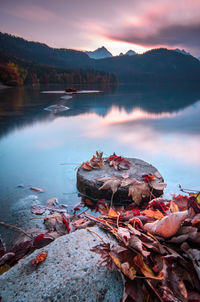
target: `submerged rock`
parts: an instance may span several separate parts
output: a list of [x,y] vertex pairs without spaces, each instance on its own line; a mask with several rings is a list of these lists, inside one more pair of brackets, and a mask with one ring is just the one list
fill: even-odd
[[[42,249],[37,250],[1,276],[0,277],[0,296],[2,296],[2,301],[13,302],[57,301],[63,302],[72,301],[83,302],[81,301],[100,302],[118,302],[122,298],[123,292],[123,282],[120,273],[116,271],[109,271],[105,268],[98,266],[99,255],[90,251],[91,248],[99,243],[99,239],[93,234],[85,230],[80,230],[73,233],[61,237]],[[43,251],[48,253],[46,260],[38,265],[37,269],[30,263]],[[97,227],[92,230],[95,230],[105,241],[116,242],[111,238],[108,235]]]
[[63,105],[60,105],[56,104],[54,105],[49,106],[45,108],[44,109],[44,110],[54,112],[52,113],[57,113],[65,111],[70,109],[70,108]]

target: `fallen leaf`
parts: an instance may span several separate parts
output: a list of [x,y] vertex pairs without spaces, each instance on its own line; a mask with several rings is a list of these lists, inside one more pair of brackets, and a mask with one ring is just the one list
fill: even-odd
[[150,252],[147,251],[143,249],[143,245],[141,240],[136,236],[135,235],[131,235],[131,237],[130,237],[128,246],[132,248],[133,248],[138,251],[145,257],[147,257],[149,254],[150,256]]
[[64,216],[66,215],[62,214],[62,219],[67,229],[68,233],[70,233],[71,227],[70,229],[69,223],[69,219],[66,219],[68,218]]
[[37,265],[45,260],[48,254],[46,253],[48,252],[43,252],[37,256],[33,261],[32,259],[32,265],[36,265],[37,267]]
[[117,232],[119,236],[123,241],[125,244],[126,245],[128,245],[129,244],[130,234],[129,230],[126,228],[118,227],[118,228]]
[[164,279],[164,274],[165,273],[161,272],[156,276],[153,272],[151,268],[144,262],[144,259],[142,255],[141,254],[137,254],[134,258],[134,262],[136,266],[140,269],[141,273],[146,277],[151,279],[162,280]]
[[170,209],[172,213],[178,212],[179,210],[178,206],[173,199],[170,201]]
[[9,261],[9,260],[15,256],[15,253],[11,252],[9,252],[5,254],[0,258],[0,266],[4,265],[5,263]]
[[121,269],[124,275],[126,275],[129,279],[133,280],[136,276],[136,271],[133,266],[132,268],[128,262],[125,262],[121,264]]
[[47,245],[53,241],[54,239],[54,238],[47,234],[40,234],[34,238],[33,243],[33,247],[37,249],[41,248]]
[[81,166],[84,170],[91,171],[93,168],[90,164],[89,162],[83,162]]
[[10,265],[14,265],[15,264],[20,260],[27,254],[31,251],[32,247],[32,240],[28,240],[26,241],[25,241],[15,245],[12,249],[11,252],[15,254],[13,258],[10,259],[8,264]]
[[108,212],[108,217],[111,218],[116,218],[120,215],[118,213],[117,215],[117,211],[116,213],[111,207]]
[[135,180],[129,187],[128,197],[129,196],[131,196],[133,201],[138,205],[140,204],[144,196],[145,197],[150,197],[150,194],[148,186],[149,185],[144,182],[141,182],[137,180]]
[[46,212],[46,207],[43,207],[39,205],[35,205],[33,206],[32,206],[30,210],[31,212],[32,213],[37,215],[41,215]]
[[54,197],[49,199],[48,199],[46,203],[48,205],[46,206],[52,207],[56,205],[57,203],[58,205],[58,198]]
[[113,193],[114,194],[117,190],[120,184],[120,180],[114,177],[108,177],[110,178],[105,178],[105,182],[104,182],[103,178],[97,179],[100,181],[105,183],[99,188],[99,190],[104,190],[111,189],[111,190]]
[[198,204],[200,204],[200,192],[196,193],[191,193],[188,195],[195,197],[197,201]]
[[179,229],[184,220],[188,217],[188,212],[187,210],[185,211],[173,213],[161,219],[151,223],[146,223],[144,226],[144,230],[150,233],[158,235],[164,238],[168,238],[174,235]]
[[[7,264],[3,264],[5,265],[0,266],[0,275],[1,275],[6,272],[10,269],[10,266]],[[1,298],[0,300],[1,302]]]
[[32,190],[36,192],[41,193],[45,192],[45,190],[41,188],[34,187],[30,187],[30,190]]
[[155,210],[149,209],[144,209],[146,210],[142,211],[142,214],[144,214],[148,217],[158,219],[156,220],[160,220],[165,217],[159,210],[153,211]]

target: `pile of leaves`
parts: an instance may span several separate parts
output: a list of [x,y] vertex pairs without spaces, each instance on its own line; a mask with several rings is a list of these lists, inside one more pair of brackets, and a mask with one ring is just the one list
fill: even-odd
[[195,302],[200,301],[200,252],[199,248],[200,244],[200,194],[184,195],[175,196],[170,200],[162,198],[155,198],[139,209],[135,203],[127,207],[110,208],[107,203],[100,201],[97,206],[102,215],[96,217],[90,214],[85,213],[85,216],[95,222],[102,228],[110,232],[115,236],[119,243],[113,246],[103,241],[91,250],[101,255],[100,263],[110,269],[117,269],[123,274],[125,287],[123,302],[135,301],[140,302],[146,301],[177,302]]
[[103,183],[103,185],[98,189],[101,190],[105,190],[109,189],[112,191],[113,195],[115,194],[119,187],[128,187],[128,196],[131,196],[132,200],[137,204],[139,205],[143,199],[151,199],[156,196],[153,195],[153,191],[163,191],[166,186],[166,184],[162,182],[162,177],[159,172],[157,172],[154,174],[143,175],[143,179],[140,180],[136,178],[131,177],[128,173],[124,173],[121,178],[117,177],[108,177],[98,178],[97,180]]
[[102,167],[104,165],[103,158],[103,152],[100,152],[100,154],[97,150],[96,153],[96,157],[94,154],[91,160],[87,161],[82,163],[81,167],[85,170],[90,171],[94,169],[98,169]]
[[104,164],[104,162],[108,162],[109,166],[113,167],[116,170],[128,170],[130,167],[130,162],[123,157],[119,156],[118,157],[115,153],[107,158],[103,158],[103,152],[100,152],[96,151],[96,157],[94,154],[91,160],[82,163],[81,167],[85,170],[90,171],[94,169],[100,169]]

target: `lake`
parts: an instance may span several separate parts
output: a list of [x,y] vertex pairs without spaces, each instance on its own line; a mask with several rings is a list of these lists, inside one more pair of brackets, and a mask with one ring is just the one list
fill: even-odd
[[[76,188],[76,169],[78,165],[92,157],[96,150],[102,150],[106,157],[114,152],[118,155],[140,158],[154,165],[163,176],[167,185],[165,196],[170,197],[172,193],[180,193],[178,186],[180,184],[185,188],[200,190],[199,176],[200,166],[200,89],[196,87],[186,87],[185,84],[178,86],[173,85],[137,86],[120,86],[115,90],[78,94],[69,99],[62,91],[64,87],[16,88],[0,89],[0,201],[1,205],[0,221],[10,221],[9,210],[19,199],[23,199],[30,195],[38,195],[42,204],[50,197],[58,197],[61,202],[67,204],[71,207],[79,201]],[[70,109],[57,113],[45,110],[44,108],[56,104],[60,104]],[[30,191],[29,186],[44,188],[46,192],[40,194]]]

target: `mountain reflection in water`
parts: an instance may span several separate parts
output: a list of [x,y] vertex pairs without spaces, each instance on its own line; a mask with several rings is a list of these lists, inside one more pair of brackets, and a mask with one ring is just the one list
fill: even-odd
[[[192,189],[199,189],[200,149],[200,87],[194,87],[186,88],[184,84],[180,87],[131,87],[120,86],[118,90],[92,94],[78,94],[69,99],[62,99],[64,95],[40,93],[45,90],[63,90],[63,87],[42,87],[38,89],[26,88],[16,89],[12,88],[0,91],[0,163],[1,169],[0,180],[1,210],[0,217],[9,213],[9,208],[20,198],[24,198],[30,193],[29,186],[33,186],[45,188],[46,192],[42,194],[41,203],[45,203],[47,199],[56,196],[63,202],[69,204],[75,204],[78,200],[76,192],[76,166],[70,165],[61,165],[61,163],[80,163],[92,157],[96,150],[103,150],[106,156],[114,152],[120,155],[139,158],[151,163],[158,168],[164,177],[167,184],[166,195],[177,192],[179,183]],[[55,114],[43,109],[54,104],[70,107],[69,110]],[[20,190],[17,185],[24,184],[25,188]]]

